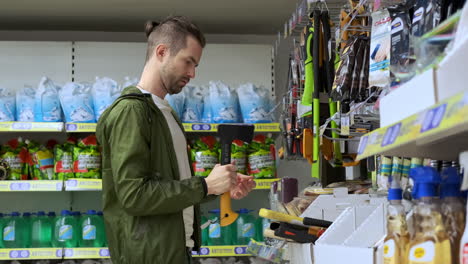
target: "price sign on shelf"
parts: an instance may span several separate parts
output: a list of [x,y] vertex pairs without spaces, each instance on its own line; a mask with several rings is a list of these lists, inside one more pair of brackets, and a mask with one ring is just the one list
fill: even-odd
[[402,124],[400,123],[397,124],[388,128],[385,133],[381,146],[384,147],[393,144],[396,140],[400,132],[400,131]]
[[421,133],[423,133],[436,128],[440,125],[444,117],[446,111],[447,105],[446,103],[435,108],[428,110],[425,115],[423,123],[421,129]]

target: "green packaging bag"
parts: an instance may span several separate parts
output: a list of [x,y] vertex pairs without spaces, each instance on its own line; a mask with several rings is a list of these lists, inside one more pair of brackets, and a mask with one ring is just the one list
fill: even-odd
[[248,159],[248,174],[252,176],[257,179],[261,179],[265,178],[267,179],[276,177],[275,158],[274,142],[273,139],[265,137],[264,135],[256,135],[250,145]]
[[74,178],[73,167],[73,154],[74,148],[76,144],[76,140],[70,137],[64,144],[60,145],[56,145],[54,148],[54,158],[55,164],[54,166],[55,178],[59,180],[66,180],[70,178]]
[[219,163],[219,144],[213,136],[205,136],[201,137],[194,142],[191,152],[192,156],[192,164],[195,175],[202,177],[207,177],[211,172],[215,165]]
[[73,170],[76,178],[84,178],[101,179],[101,154],[98,149],[97,140],[95,135],[91,135],[81,140],[77,145],[73,147]]
[[243,141],[239,140],[235,140],[232,142],[231,153],[231,161],[232,163],[233,161],[236,166],[239,173],[246,174],[247,172],[247,153],[248,145],[243,142]]
[[2,151],[1,158],[8,164],[10,168],[10,172],[6,180],[28,180],[28,167],[26,161],[29,155],[24,143],[21,139],[12,139],[4,146]]

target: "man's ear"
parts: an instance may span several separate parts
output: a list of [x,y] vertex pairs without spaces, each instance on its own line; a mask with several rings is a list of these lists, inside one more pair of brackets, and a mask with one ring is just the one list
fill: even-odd
[[169,55],[169,49],[167,45],[163,44],[158,44],[160,45],[157,45],[154,51],[156,56],[157,60],[162,62],[164,57]]

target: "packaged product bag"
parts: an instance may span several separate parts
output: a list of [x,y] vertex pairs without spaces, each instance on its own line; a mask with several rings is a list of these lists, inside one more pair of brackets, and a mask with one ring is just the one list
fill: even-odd
[[40,145],[36,142],[26,140],[27,147],[31,158],[28,162],[29,166],[29,178],[33,180],[55,180],[54,169],[54,155],[52,149],[47,148],[46,146]]
[[271,98],[269,90],[263,87],[258,87],[250,83],[241,85],[238,89],[237,92],[239,99],[240,107],[243,119],[245,123],[268,123],[272,121],[269,114],[270,110],[270,102]]
[[34,122],[62,122],[62,110],[60,102],[58,93],[60,88],[54,84],[52,80],[46,77],[43,77],[40,82],[35,96],[34,113]]
[[131,86],[136,86],[138,84],[139,80],[138,78],[134,78],[127,76],[125,78],[124,76],[124,81],[122,85],[122,88],[125,88]]
[[101,78],[97,77],[95,82],[92,87],[92,94],[94,110],[95,115],[95,119],[98,120],[101,115],[121,94],[121,89],[118,85],[117,82],[110,78],[106,77]]
[[9,165],[10,169],[9,178],[8,176],[7,180],[28,180],[28,167],[26,162],[28,158],[29,154],[26,148],[24,143],[21,138],[17,139],[13,139],[9,141],[2,147],[2,151],[0,157],[2,159]]
[[216,139],[212,136],[204,136],[194,141],[193,146],[191,151],[192,157],[192,164],[194,172],[196,176],[206,177],[210,174],[215,165],[219,163],[219,144]]
[[16,109],[15,93],[10,89],[4,88],[5,87],[0,87],[0,122],[15,121]]
[[202,119],[202,123],[211,123],[213,122],[212,117],[212,108],[211,104],[210,91],[209,87],[203,87],[203,95],[204,103]]
[[74,148],[76,144],[76,140],[73,138],[68,138],[64,144],[60,145],[55,145],[54,150],[54,158],[55,162],[54,169],[55,175],[58,180],[66,180],[70,178],[74,178],[73,167],[73,154]]
[[185,106],[185,102],[186,96],[184,91],[183,91],[178,94],[169,95],[166,95],[165,100],[169,101],[168,102],[179,118],[180,119],[182,119],[184,112]]
[[235,140],[232,142],[231,153],[231,161],[232,163],[233,161],[236,166],[239,173],[246,174],[247,172],[247,155],[248,145],[243,142],[243,141],[239,140]]
[[203,91],[201,87],[197,86],[188,86],[184,89],[186,97],[184,109],[182,116],[182,122],[187,123],[197,123],[202,122],[203,112],[204,108],[203,95]]
[[93,106],[93,101],[91,93],[91,87],[81,83],[69,82],[63,86],[59,93],[61,103],[64,113],[66,122],[92,123],[96,123]]
[[97,140],[95,135],[92,135],[80,140],[78,144],[74,146],[73,151],[73,170],[76,178],[90,178],[97,179],[101,178],[101,154],[98,149]]
[[383,10],[372,13],[372,23],[370,55],[370,63],[369,86],[383,87],[381,88],[389,87],[390,83],[390,71],[391,49],[391,18],[388,10]]
[[248,165],[248,174],[252,176],[257,179],[264,178],[275,178],[276,176],[275,155],[274,140],[263,135],[256,135],[252,142],[249,146]]
[[240,122],[239,104],[237,94],[231,90],[229,86],[219,81],[210,81],[209,85],[210,93],[210,100],[212,112],[212,118],[214,123],[235,123]]
[[16,92],[16,119],[17,121],[28,122],[33,122],[34,120],[34,107],[36,91],[32,86],[26,85],[21,89]]

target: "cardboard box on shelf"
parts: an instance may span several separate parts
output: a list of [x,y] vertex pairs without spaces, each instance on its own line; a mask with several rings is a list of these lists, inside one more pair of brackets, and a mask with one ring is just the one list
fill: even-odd
[[454,49],[450,51],[443,60],[439,63],[439,67],[437,71],[437,96],[438,100],[443,100],[453,96],[461,92],[468,90],[468,86],[466,74],[466,63],[468,59],[468,53],[466,52],[468,49],[468,37],[466,37],[462,40],[459,40],[457,44]]
[[388,126],[432,106],[438,102],[437,92],[436,71],[435,69],[430,69],[418,75],[400,87],[391,92],[380,100],[380,127]]

